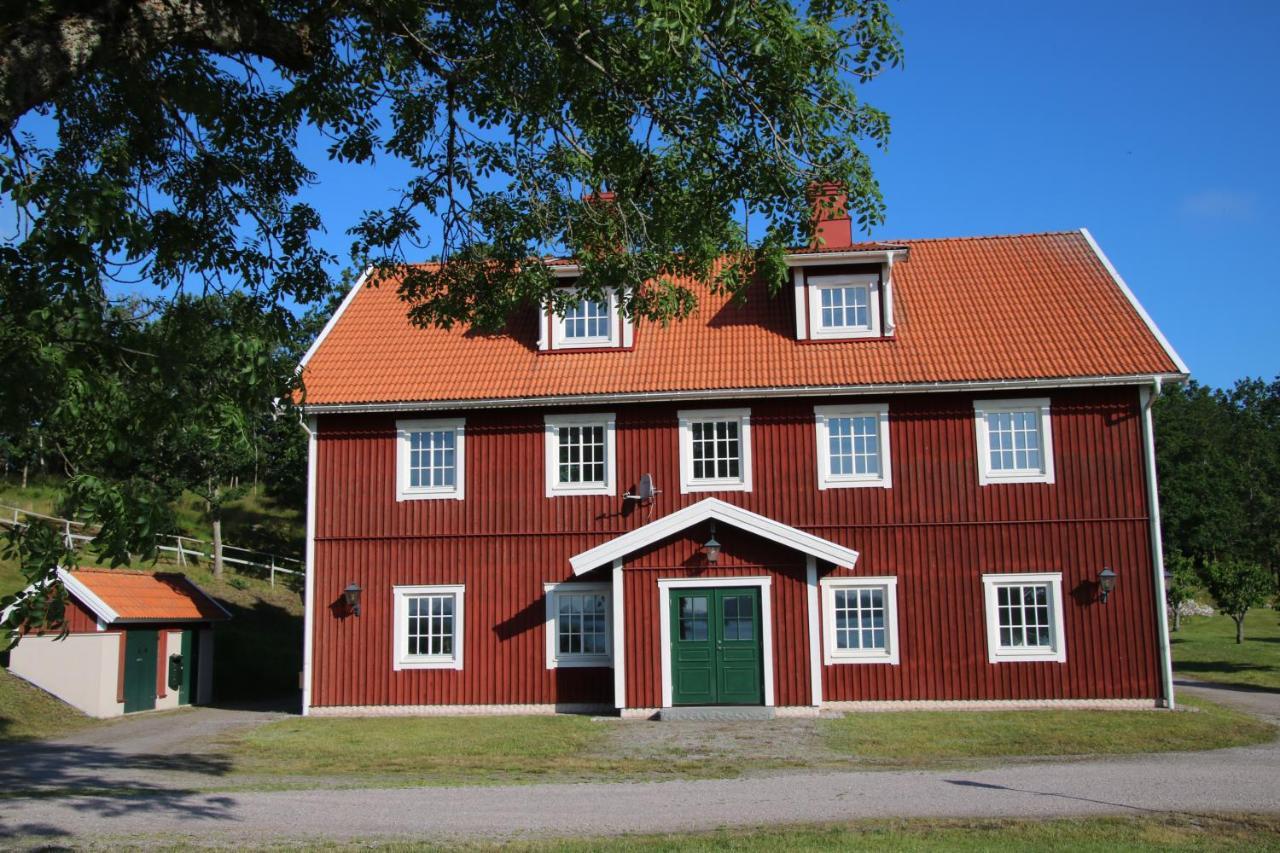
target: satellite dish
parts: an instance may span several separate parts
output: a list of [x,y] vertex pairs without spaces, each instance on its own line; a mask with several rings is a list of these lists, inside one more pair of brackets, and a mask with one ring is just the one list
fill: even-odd
[[624,497],[625,499],[636,500],[642,503],[650,502],[656,495],[661,493],[661,490],[655,489],[652,474],[646,473],[641,476],[634,493],[628,492]]

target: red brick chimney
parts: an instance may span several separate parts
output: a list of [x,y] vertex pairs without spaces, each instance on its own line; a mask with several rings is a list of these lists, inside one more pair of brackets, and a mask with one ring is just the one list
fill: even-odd
[[812,205],[812,220],[814,224],[814,234],[811,248],[833,249],[852,246],[852,223],[847,210],[847,194],[842,185],[834,182],[812,183],[808,189],[807,195]]

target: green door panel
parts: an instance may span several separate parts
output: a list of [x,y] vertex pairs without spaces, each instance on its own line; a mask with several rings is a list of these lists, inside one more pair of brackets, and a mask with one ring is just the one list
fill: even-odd
[[763,695],[760,593],[758,588],[679,589],[671,591],[671,651],[672,703],[678,705],[763,704]]
[[124,712],[130,712],[154,709],[157,695],[157,662],[158,632],[153,630],[149,631],[130,630],[125,633]]

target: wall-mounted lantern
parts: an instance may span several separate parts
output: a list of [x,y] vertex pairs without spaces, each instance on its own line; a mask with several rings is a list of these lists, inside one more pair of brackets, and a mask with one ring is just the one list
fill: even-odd
[[1117,575],[1118,574],[1108,567],[1100,572],[1098,577],[1099,593],[1099,599],[1104,605],[1107,601],[1109,596],[1115,587]]
[[345,588],[343,594],[346,605],[350,613],[356,616],[361,616],[360,603],[362,588],[357,584],[353,582]]
[[721,552],[721,544],[715,539],[715,521],[712,520],[710,528],[710,537],[702,547],[707,563],[713,565],[717,563]]

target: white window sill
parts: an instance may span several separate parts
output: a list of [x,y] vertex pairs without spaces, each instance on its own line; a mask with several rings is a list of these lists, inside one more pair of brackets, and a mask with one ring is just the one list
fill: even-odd
[[603,656],[578,656],[570,657],[566,656],[556,659],[548,660],[547,669],[568,668],[613,668],[613,661],[611,656],[605,655]]
[[397,501],[434,500],[463,500],[465,496],[455,489],[446,491],[402,491],[397,494]]
[[591,484],[584,487],[565,485],[553,485],[547,492],[547,497],[578,496],[613,496],[616,490],[612,486],[605,484]]
[[878,664],[899,665],[899,659],[896,651],[888,652],[881,650],[877,650],[873,652],[857,653],[843,651],[830,653],[825,662],[828,665],[861,664]]
[[681,493],[690,493],[724,491],[739,491],[746,492],[751,490],[749,484],[739,481],[703,481],[699,480],[681,484]]
[[397,660],[393,668],[395,671],[419,669],[441,669],[462,670],[461,662],[452,658],[432,657],[430,658],[410,658]]
[[847,488],[880,488],[889,489],[892,485],[888,479],[882,477],[870,478],[832,478],[828,477],[819,481],[819,490]]
[[985,486],[989,485],[1027,483],[1052,484],[1054,480],[1051,474],[1041,471],[1027,471],[1001,474],[986,473],[980,477],[980,485]]

